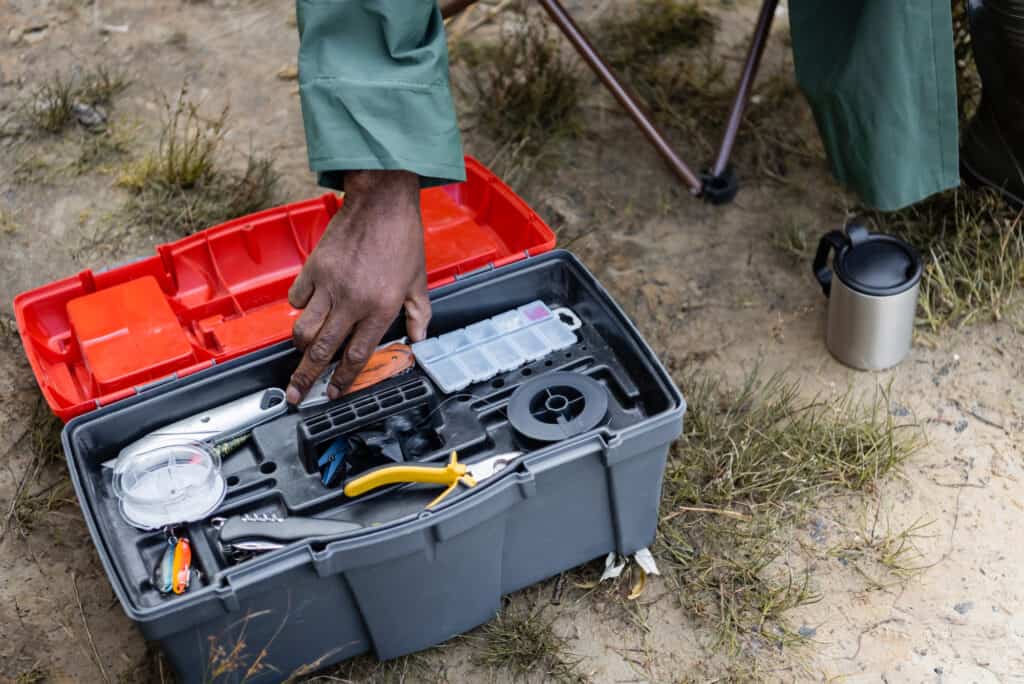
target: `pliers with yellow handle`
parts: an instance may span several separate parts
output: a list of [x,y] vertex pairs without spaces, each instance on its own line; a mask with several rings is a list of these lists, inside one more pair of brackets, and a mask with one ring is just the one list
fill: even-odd
[[369,470],[346,483],[343,490],[346,496],[355,497],[380,487],[392,484],[405,483],[421,483],[442,485],[446,486],[443,492],[427,505],[428,510],[438,504],[453,491],[460,483],[467,487],[474,487],[480,482],[500,471],[521,455],[522,452],[507,452],[470,464],[458,462],[457,453],[453,451],[449,462],[444,465],[386,465]]

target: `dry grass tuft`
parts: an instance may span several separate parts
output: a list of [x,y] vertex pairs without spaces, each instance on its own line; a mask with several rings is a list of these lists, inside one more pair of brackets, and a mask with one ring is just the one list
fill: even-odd
[[412,681],[444,681],[439,678],[436,665],[432,665],[428,658],[421,652],[385,662],[381,662],[371,655],[362,655],[345,661],[319,674],[299,680],[306,684],[335,684],[339,683],[380,684],[401,684]]
[[808,259],[812,253],[814,235],[813,237],[810,233],[808,225],[792,220],[778,224],[774,229],[771,238],[772,245],[777,249],[793,258],[794,263],[806,268],[810,263]]
[[50,672],[46,669],[40,666],[34,666],[28,670],[18,673],[13,680],[13,684],[42,684],[51,680]]
[[71,79],[67,79],[56,73],[52,78],[44,82],[35,89],[31,101],[26,110],[26,117],[30,126],[39,131],[52,134],[60,133],[73,119],[73,107],[75,102],[76,90],[74,83]]
[[961,188],[936,195],[899,212],[874,214],[874,220],[880,230],[901,236],[921,250],[926,262],[919,303],[919,323],[935,331],[947,326],[957,327],[973,322],[1002,319],[1015,304],[1024,279],[1024,229],[1019,211],[1010,207],[993,191]]
[[123,160],[129,155],[136,140],[137,127],[123,124],[114,123],[97,132],[89,132],[83,133],[74,151],[74,157],[66,164],[66,169],[75,175],[82,175],[94,171],[102,173],[111,172],[114,164]]
[[62,466],[63,450],[61,439],[62,423],[51,412],[44,400],[39,398],[28,421],[26,431],[16,444],[26,446],[30,455],[17,479],[13,496],[0,523],[0,540],[6,537],[7,533],[14,529],[24,536],[48,513],[66,504],[75,504],[66,469]]
[[915,542],[925,536],[924,531],[930,526],[930,522],[917,521],[904,528],[894,530],[889,526],[881,526],[879,511],[877,510],[871,524],[861,524],[847,540],[830,548],[827,553],[852,569],[865,583],[868,590],[881,590],[902,585],[925,570],[928,566],[923,561],[923,556]]
[[[652,117],[689,148],[696,146],[707,162],[716,152],[735,92],[737,76],[714,47],[715,19],[699,3],[674,0],[645,0],[624,13],[614,14],[598,24],[593,31],[594,41],[615,71],[625,79],[647,105]],[[791,166],[820,158],[815,139],[804,135],[806,128],[793,124],[809,117],[807,107],[798,92],[788,61],[776,72],[766,59],[757,80],[739,134],[740,143],[734,149],[733,162],[743,173],[785,182]]]
[[467,105],[467,118],[471,126],[490,138],[498,150],[491,164],[507,181],[513,182],[526,176],[546,158],[546,152],[554,143],[577,135],[583,127],[578,105],[584,90],[579,59],[564,51],[557,32],[542,14],[520,10],[508,13],[509,20],[502,25],[500,39],[494,44],[461,46],[460,55],[467,68],[455,82]]
[[99,105],[108,106],[112,103],[114,96],[125,90],[131,82],[123,71],[102,64],[85,73],[77,90],[78,99],[85,103],[94,106]]
[[64,458],[61,437],[63,423],[50,410],[44,400],[40,397],[29,423],[29,448],[34,457],[44,466],[62,462]]
[[23,108],[23,117],[31,130],[51,134],[59,134],[75,121],[75,105],[110,106],[115,95],[127,88],[129,81],[122,72],[105,66],[100,66],[82,74],[65,77],[58,73],[36,87],[27,103]]
[[510,604],[503,609],[495,619],[480,628],[478,636],[466,637],[474,643],[474,661],[477,665],[509,673],[513,679],[524,679],[530,676],[539,676],[543,681],[566,682],[584,682],[588,680],[578,669],[580,659],[572,654],[567,639],[558,635],[553,628],[553,620],[543,616],[543,608],[515,608]]
[[183,88],[176,101],[167,105],[167,112],[157,150],[127,168],[119,179],[119,184],[130,191],[132,196],[114,220],[147,230],[169,239],[192,233],[227,220],[265,208],[273,203],[278,177],[271,160],[249,153],[244,171],[240,173],[224,167],[223,148],[228,112],[226,108],[213,118],[204,117],[200,112],[199,105],[188,98],[187,89]]
[[672,0],[640,0],[628,16],[616,15],[606,19],[597,27],[597,33],[608,46],[602,53],[608,62],[623,70],[638,69],[641,76],[644,69],[668,53],[684,48],[690,48],[709,44],[714,35],[716,24],[711,14],[697,3]]
[[862,410],[851,395],[808,401],[801,397],[799,385],[776,375],[764,380],[753,373],[739,390],[728,389],[708,377],[694,376],[682,383],[689,401],[683,439],[675,445],[666,471],[658,545],[659,555],[668,562],[682,606],[716,629],[717,645],[730,653],[769,651],[799,645],[804,639],[787,624],[787,611],[818,599],[806,573],[785,570],[778,561],[790,542],[790,532],[802,519],[808,507],[829,492],[866,491],[895,468],[916,448],[916,438],[894,422],[879,400]]
[[5,313],[0,315],[0,344],[5,348],[16,349],[20,344],[20,339],[16,321],[13,316]]
[[9,235],[18,232],[20,225],[16,211],[0,205],[0,234]]

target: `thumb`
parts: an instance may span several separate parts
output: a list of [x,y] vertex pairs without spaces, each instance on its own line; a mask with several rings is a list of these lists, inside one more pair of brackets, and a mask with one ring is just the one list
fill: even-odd
[[431,316],[431,307],[426,285],[425,278],[417,280],[404,303],[406,315],[406,323],[407,333],[413,342],[421,341],[426,337],[427,329]]
[[297,309],[305,308],[310,299],[314,290],[310,264],[307,262],[293,282],[288,292],[288,300],[290,305]]

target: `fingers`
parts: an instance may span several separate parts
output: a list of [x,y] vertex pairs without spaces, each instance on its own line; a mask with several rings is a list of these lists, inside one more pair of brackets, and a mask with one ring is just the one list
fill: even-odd
[[426,337],[427,329],[431,316],[431,307],[425,279],[415,285],[404,303],[406,315],[406,323],[407,333],[413,342],[421,341]]
[[333,375],[328,388],[328,397],[333,400],[338,398],[352,383],[365,366],[390,324],[390,318],[380,317],[373,317],[362,320],[355,328],[347,345],[344,353]]
[[331,299],[326,290],[318,289],[308,300],[304,310],[293,326],[293,342],[300,351],[306,350],[315,340],[331,310]]
[[291,378],[286,393],[286,400],[292,404],[297,404],[305,397],[315,381],[329,364],[351,329],[350,317],[336,306],[329,315],[312,341],[305,350],[303,357]]
[[288,300],[290,305],[297,309],[304,308],[314,292],[314,281],[311,268],[304,266],[294,281],[288,292]]

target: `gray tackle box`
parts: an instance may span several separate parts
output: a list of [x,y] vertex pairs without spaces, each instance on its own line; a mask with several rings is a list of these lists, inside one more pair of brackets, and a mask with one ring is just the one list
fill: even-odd
[[[148,639],[158,642],[182,681],[208,681],[229,656],[236,661],[217,681],[276,681],[311,672],[367,651],[384,660],[425,649],[491,620],[500,609],[503,596],[612,552],[629,555],[653,543],[663,474],[670,445],[681,433],[685,402],[672,380],[628,318],[586,268],[569,252],[556,250],[468,274],[431,291],[433,337],[537,300],[571,309],[581,321],[575,344],[446,398],[419,368],[326,405],[288,414],[253,431],[252,439],[223,462],[229,489],[217,516],[247,513],[349,520],[367,524],[345,535],[305,540],[246,558],[231,557],[218,543],[217,530],[205,521],[187,524],[197,578],[183,595],[161,595],[153,589],[153,569],[167,545],[162,532],[137,530],[122,520],[111,492],[111,469],[102,466],[127,445],[159,427],[267,387],[284,387],[300,356],[290,343],[282,342],[153,386],[70,420],[63,433],[63,442],[74,487],[100,558],[124,610]],[[455,448],[465,462],[517,448],[525,453],[513,466],[425,511],[438,489],[417,485],[395,485],[356,499],[325,488],[304,450],[322,449],[326,442],[309,441],[331,410],[332,435],[383,420],[394,408],[417,411],[438,437],[425,460],[442,461]],[[606,389],[609,407],[598,427],[557,443],[536,443],[515,432],[508,419],[508,399],[522,384],[556,371],[587,375]],[[385,340],[404,335],[404,323],[396,320]]]

